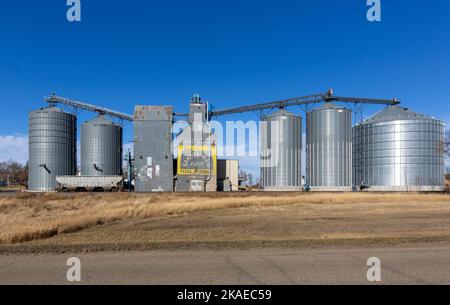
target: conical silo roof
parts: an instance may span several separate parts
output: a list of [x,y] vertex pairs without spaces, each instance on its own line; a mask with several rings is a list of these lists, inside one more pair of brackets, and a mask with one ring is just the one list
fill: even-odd
[[264,117],[266,118],[270,118],[282,116],[297,116],[297,115],[293,113],[288,111],[285,109],[280,109],[280,110],[270,114]]
[[427,120],[434,119],[432,117],[412,111],[406,108],[396,105],[397,106],[389,106],[366,119],[363,123],[366,124],[382,122],[390,121],[403,120]]
[[100,115],[90,120],[85,122],[84,124],[99,126],[116,126],[120,127],[120,126],[112,121],[107,119],[104,115]]
[[342,106],[334,104],[335,103],[328,102],[318,107],[314,108],[311,112],[314,111],[327,110],[331,109],[348,110],[348,109]]
[[38,109],[31,111],[31,113],[47,113],[52,112],[67,113],[67,112],[60,108],[54,105],[49,105],[51,106],[43,107],[42,107]]

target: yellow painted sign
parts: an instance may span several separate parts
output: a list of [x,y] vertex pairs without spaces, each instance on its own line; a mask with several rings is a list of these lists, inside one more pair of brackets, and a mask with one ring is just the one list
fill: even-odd
[[186,175],[217,176],[217,150],[215,146],[189,146],[179,145],[178,150],[177,175]]

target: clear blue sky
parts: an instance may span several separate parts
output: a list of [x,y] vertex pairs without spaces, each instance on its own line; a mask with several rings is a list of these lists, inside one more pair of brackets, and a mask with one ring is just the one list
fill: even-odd
[[[53,93],[94,103],[131,114],[135,104],[171,104],[179,111],[186,111],[189,97],[194,93],[199,93],[219,108],[267,101],[320,92],[332,87],[338,95],[373,97],[398,97],[410,108],[450,122],[449,104],[450,100],[450,0],[382,0],[382,23],[369,23],[366,18],[366,0],[318,0],[304,1],[228,0],[158,1],[132,0],[126,1],[82,0],[82,23],[69,23],[66,19],[66,0],[41,0],[37,1],[3,1],[0,5],[0,66],[1,136],[27,134],[27,112],[43,105],[42,96]],[[126,130],[126,141],[132,139],[131,125]],[[253,114],[228,118],[254,119]],[[83,115],[81,120],[92,115]]]

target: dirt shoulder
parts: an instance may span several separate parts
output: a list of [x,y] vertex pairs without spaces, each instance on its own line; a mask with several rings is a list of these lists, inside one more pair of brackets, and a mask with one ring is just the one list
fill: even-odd
[[[258,194],[204,195],[181,194],[141,195],[133,194],[65,195],[39,196],[27,199],[3,198],[0,207],[0,226],[11,234],[1,233],[5,236],[14,236],[14,233],[27,238],[17,241],[5,238],[0,248],[0,253],[24,253],[122,251],[168,249],[214,249],[285,248],[341,246],[362,246],[397,245],[401,244],[450,242],[450,196],[439,194]],[[5,219],[7,215],[23,223],[28,222],[29,233],[15,226],[7,227]],[[23,206],[16,206],[17,202],[22,202]]]

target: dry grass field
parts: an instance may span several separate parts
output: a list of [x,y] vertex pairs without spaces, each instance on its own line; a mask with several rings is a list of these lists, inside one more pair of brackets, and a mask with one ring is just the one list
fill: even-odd
[[210,247],[309,246],[328,244],[368,244],[410,242],[450,241],[450,195],[440,194],[305,193],[243,193],[179,194],[91,193],[63,194],[56,193],[44,194],[21,193],[17,194],[0,194],[0,252],[36,249],[79,251],[146,249],[166,247]]

